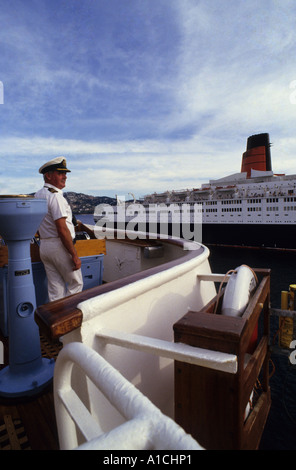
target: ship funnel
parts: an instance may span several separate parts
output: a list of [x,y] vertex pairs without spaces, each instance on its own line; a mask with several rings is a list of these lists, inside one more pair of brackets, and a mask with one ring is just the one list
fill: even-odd
[[246,152],[243,153],[242,159],[241,172],[247,172],[247,178],[250,178],[251,174],[251,169],[263,171],[272,171],[270,149],[269,133],[262,133],[248,137]]
[[8,247],[8,278],[7,283],[9,346],[9,365],[0,371],[0,396],[11,397],[17,397],[35,394],[51,382],[53,375],[54,361],[42,357],[38,327],[34,320],[34,312],[36,308],[36,298],[32,272],[32,266],[30,254],[30,243],[47,211],[47,200],[24,196],[0,196],[0,233]]

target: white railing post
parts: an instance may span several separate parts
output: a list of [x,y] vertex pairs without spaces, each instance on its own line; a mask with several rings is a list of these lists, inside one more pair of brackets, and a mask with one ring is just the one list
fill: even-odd
[[[62,449],[72,449],[77,447],[76,425],[84,436],[86,443],[77,448],[107,449],[129,449],[129,445],[133,445],[137,449],[158,449],[171,450],[185,449],[189,450],[201,448],[198,443],[171,419],[165,416],[138,390],[96,352],[82,343],[71,343],[63,348],[57,359],[54,378],[54,395],[60,444]],[[109,401],[124,417],[127,422],[106,434],[102,433],[100,426],[82,403],[71,386],[71,377],[74,364],[78,366],[83,372],[104,395]],[[135,429],[140,426],[142,433],[136,433]],[[122,430],[124,426],[124,432],[117,432]]]
[[161,357],[168,358],[173,360],[197,365],[229,373],[236,374],[238,366],[237,355],[195,347],[181,343],[177,343],[141,335],[133,334],[111,329],[103,328],[96,332],[96,337],[103,343],[120,346],[124,348],[147,352]]

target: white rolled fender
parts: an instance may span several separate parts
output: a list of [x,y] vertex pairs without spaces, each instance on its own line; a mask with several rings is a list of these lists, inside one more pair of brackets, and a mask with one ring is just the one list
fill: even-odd
[[235,317],[242,316],[243,313],[247,306],[252,292],[255,288],[257,283],[257,279],[255,274],[252,269],[245,265],[241,265],[234,270],[231,275],[226,286],[225,291],[223,298],[222,307],[221,311],[222,315],[226,315]]

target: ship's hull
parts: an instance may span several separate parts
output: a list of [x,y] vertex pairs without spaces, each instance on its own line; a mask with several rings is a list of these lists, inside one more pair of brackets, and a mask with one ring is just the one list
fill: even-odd
[[258,224],[204,224],[202,228],[202,242],[206,244],[253,247],[263,248],[296,249],[296,225]]
[[178,236],[178,231],[180,232],[179,236],[188,240],[193,240],[201,242],[206,245],[228,246],[241,247],[266,248],[296,250],[296,224],[290,224],[285,225],[281,224],[230,224],[203,224],[199,230],[194,230],[193,225],[189,226],[170,226],[162,231],[160,225],[158,225],[158,233],[168,233],[168,235],[174,235]]
[[[264,224],[260,223],[256,224],[248,223],[215,223],[191,224],[178,224],[166,223],[162,224],[158,223],[152,225],[148,223],[133,223],[132,227],[135,232],[148,232],[153,239],[153,233],[168,236],[180,237],[188,241],[195,241],[208,245],[240,247],[263,248],[289,250],[296,250],[296,224]],[[130,230],[130,222],[122,222],[118,225],[115,221],[112,225],[112,227]]]

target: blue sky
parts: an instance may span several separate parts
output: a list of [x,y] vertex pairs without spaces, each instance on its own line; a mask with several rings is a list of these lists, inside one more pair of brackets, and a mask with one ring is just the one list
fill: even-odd
[[80,0],[2,0],[0,12],[0,77],[4,100],[0,105],[0,195],[35,192],[43,184],[37,168],[56,156],[65,156],[72,171],[69,175],[66,189],[93,195],[127,195],[130,191],[138,197],[150,192],[196,187],[209,180],[240,171],[241,156],[245,149],[247,137],[255,133],[269,132],[271,137],[273,170],[290,174],[296,173],[296,142],[295,131],[296,105],[293,98],[296,76],[295,54],[296,48],[296,4],[294,0]]

